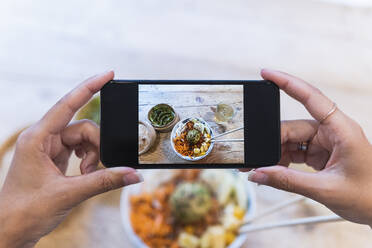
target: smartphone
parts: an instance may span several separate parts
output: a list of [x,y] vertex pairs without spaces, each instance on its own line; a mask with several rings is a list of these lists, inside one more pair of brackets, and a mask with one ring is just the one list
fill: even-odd
[[100,158],[105,167],[127,166],[139,169],[149,169],[214,168],[253,168],[277,164],[281,155],[280,126],[280,100],[279,89],[274,83],[264,80],[256,81],[248,80],[112,80],[101,89],[101,127]]

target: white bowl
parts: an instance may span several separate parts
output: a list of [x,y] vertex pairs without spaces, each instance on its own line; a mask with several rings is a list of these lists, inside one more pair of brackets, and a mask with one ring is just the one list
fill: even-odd
[[209,155],[209,154],[212,150],[214,145],[214,142],[211,142],[211,143],[208,150],[205,154],[205,155],[200,156],[191,158],[188,156],[184,156],[179,153],[175,148],[173,139],[178,135],[182,132],[181,131],[186,124],[188,122],[192,120],[192,119],[196,119],[197,120],[206,126],[208,129],[211,137],[213,137],[213,131],[210,126],[206,121],[201,118],[197,117],[193,117],[195,118],[187,118],[180,121],[174,126],[171,133],[170,138],[171,145],[173,150],[176,154],[178,156],[183,159],[190,161],[196,161],[200,160]]
[[[134,185],[128,186],[121,191],[120,207],[121,217],[125,232],[125,234],[133,247],[140,248],[149,248],[134,231],[131,224],[130,217],[130,196],[133,195],[140,194],[144,188],[144,184],[138,184]],[[248,204],[246,212],[244,217],[244,221],[249,221],[253,219],[255,215],[256,209],[256,195],[252,183],[246,180],[245,182]],[[165,172],[162,170],[146,170],[146,172],[142,172],[145,179],[145,182],[149,180],[149,178],[154,178],[158,179],[157,174],[162,173],[169,173],[169,171]],[[227,248],[240,248],[244,243],[247,237],[243,234],[240,234]],[[149,188],[154,188],[154,184],[146,187]]]

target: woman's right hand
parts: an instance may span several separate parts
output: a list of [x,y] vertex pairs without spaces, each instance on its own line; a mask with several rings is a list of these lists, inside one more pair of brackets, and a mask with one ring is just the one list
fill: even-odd
[[[281,127],[282,158],[278,166],[264,167],[253,170],[249,176],[249,180],[257,183],[300,194],[313,199],[323,204],[337,214],[346,219],[358,223],[372,225],[372,147],[359,124],[338,109],[324,119],[335,104],[316,88],[300,79],[282,72],[263,69],[261,73],[262,77],[275,83],[289,95],[303,104],[315,120],[303,120],[283,121]],[[305,163],[315,169],[316,173],[303,172],[288,168],[288,164],[293,163]],[[308,142],[308,148],[305,152],[298,148],[300,142]]]
[[[43,118],[22,133],[18,139],[12,162],[3,187],[0,191],[0,247],[34,247],[40,238],[50,232],[59,225],[68,214],[72,208],[84,201],[96,195],[142,181],[141,175],[134,168],[124,167],[98,169],[100,140],[100,129],[93,121],[83,120],[70,123],[76,112],[89,101],[89,99],[114,77],[113,70],[105,73],[89,78],[62,98],[45,114]],[[72,151],[81,159],[80,168],[82,176],[67,176],[66,172]]]

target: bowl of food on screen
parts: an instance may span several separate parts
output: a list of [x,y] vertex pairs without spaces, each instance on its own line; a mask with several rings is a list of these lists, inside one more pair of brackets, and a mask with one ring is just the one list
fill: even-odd
[[163,132],[167,132],[171,131],[173,127],[179,119],[178,115],[175,111],[173,107],[167,104],[163,103],[154,106],[150,109],[147,116],[149,121],[156,131]]
[[174,126],[170,137],[173,151],[181,158],[190,161],[195,161],[200,160],[209,155],[213,148],[213,142],[211,142],[211,137],[213,136],[213,132],[211,128],[208,123],[201,118],[196,117],[192,118],[186,118],[179,122]]

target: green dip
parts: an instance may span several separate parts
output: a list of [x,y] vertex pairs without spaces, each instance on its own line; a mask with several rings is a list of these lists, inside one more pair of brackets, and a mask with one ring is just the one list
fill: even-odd
[[167,125],[173,121],[175,117],[175,113],[174,111],[169,105],[165,104],[159,104],[155,106],[150,110],[148,117],[152,125],[158,127],[162,127]]

